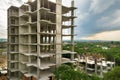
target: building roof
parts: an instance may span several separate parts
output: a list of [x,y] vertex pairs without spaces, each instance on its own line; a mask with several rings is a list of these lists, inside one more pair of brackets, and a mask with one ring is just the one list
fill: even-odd
[[11,9],[20,9],[18,7],[14,6],[10,6],[8,9],[8,10]]

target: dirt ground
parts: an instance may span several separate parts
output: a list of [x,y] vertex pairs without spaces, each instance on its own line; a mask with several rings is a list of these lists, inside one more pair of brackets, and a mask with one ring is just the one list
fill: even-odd
[[7,68],[7,56],[0,55],[0,67],[4,69],[6,66]]
[[0,80],[7,80],[7,77],[5,76],[0,76]]

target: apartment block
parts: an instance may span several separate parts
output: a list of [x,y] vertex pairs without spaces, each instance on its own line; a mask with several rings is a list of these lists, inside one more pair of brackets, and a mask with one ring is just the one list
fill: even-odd
[[[77,8],[73,6],[75,5],[73,0],[71,2],[71,7],[65,6],[62,5],[62,0],[56,0],[56,2],[52,2],[48,0],[37,0],[33,1],[29,0],[28,2],[20,6],[21,7],[11,6],[8,10],[8,52],[7,50],[8,56],[8,79],[11,80],[53,80],[53,75],[54,77],[53,71],[54,71],[56,67],[60,66],[61,64],[70,63],[74,63],[74,56],[77,52],[74,52],[74,28],[76,27],[74,24],[74,20],[76,17],[73,11]],[[71,41],[67,44],[71,45],[71,50],[63,50],[63,45],[64,45],[63,41],[65,37],[69,39],[66,39]]]

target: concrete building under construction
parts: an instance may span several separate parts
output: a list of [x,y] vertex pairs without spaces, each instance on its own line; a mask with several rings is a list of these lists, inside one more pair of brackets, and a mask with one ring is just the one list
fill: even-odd
[[77,68],[86,73],[90,76],[93,76],[95,73],[98,77],[103,78],[104,74],[108,72],[109,71],[113,70],[113,69],[115,66],[115,61],[107,61],[106,58],[92,56],[88,55],[90,56],[84,56],[86,55],[82,56],[84,55],[78,55],[78,58],[74,59],[78,62],[78,67]]
[[[56,0],[56,2],[52,2],[48,0],[37,0],[33,1],[29,1],[21,6],[19,7],[11,6],[8,10],[8,52],[7,50],[8,56],[8,79],[11,80],[52,80],[51,76],[53,76],[52,72],[56,69],[55,68],[62,64],[67,63],[74,63],[74,54],[76,54],[74,51],[74,27],[75,27],[74,23],[74,19],[76,18],[74,14],[74,10],[77,9],[74,6],[74,1],[72,0],[71,3],[71,7],[67,7],[62,5],[62,0]],[[63,50],[62,46],[64,45],[63,40],[64,36],[65,37],[69,38],[71,47],[71,51]],[[66,56],[67,54],[71,56]],[[67,31],[67,33],[65,32],[63,31]]]

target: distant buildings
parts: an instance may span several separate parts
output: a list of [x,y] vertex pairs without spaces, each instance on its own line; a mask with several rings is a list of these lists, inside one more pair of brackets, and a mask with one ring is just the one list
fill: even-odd
[[0,38],[0,42],[7,42],[7,39],[4,39]]
[[103,50],[107,50],[111,48],[109,48],[104,46],[105,47],[102,47]]
[[107,61],[103,58],[96,58],[96,59],[91,56],[79,56],[79,58],[75,60],[78,62],[78,68],[83,71],[85,72],[90,76],[94,75],[92,74],[96,74],[100,77],[103,77],[103,74],[106,73],[114,68],[115,64],[115,62]]

